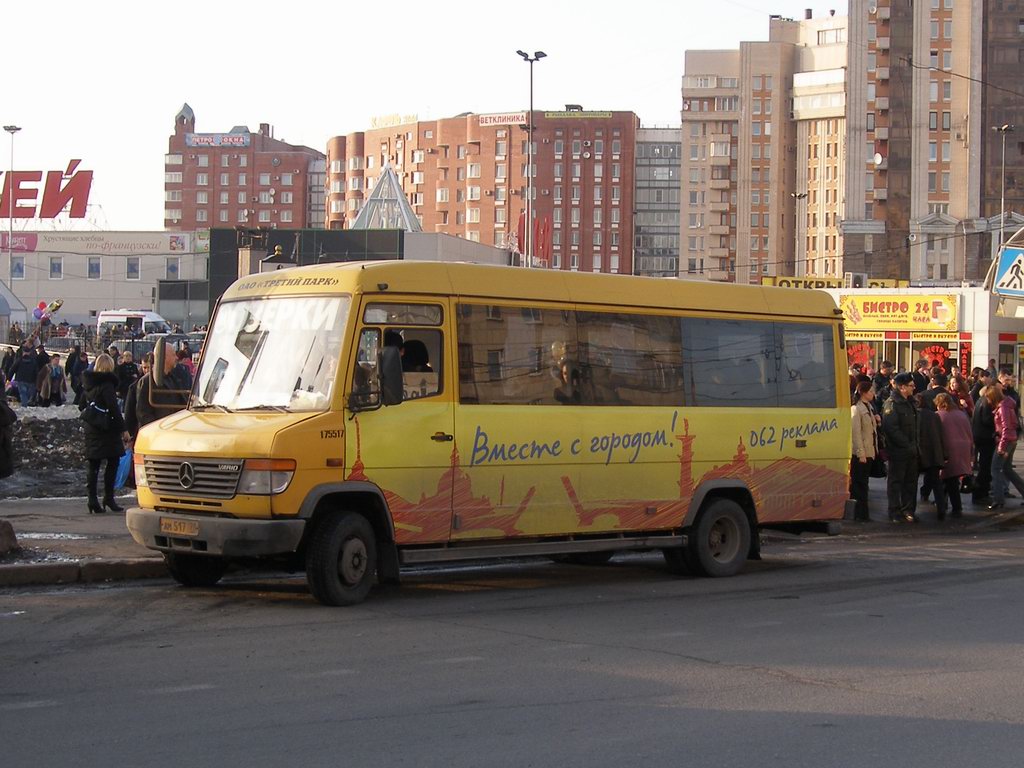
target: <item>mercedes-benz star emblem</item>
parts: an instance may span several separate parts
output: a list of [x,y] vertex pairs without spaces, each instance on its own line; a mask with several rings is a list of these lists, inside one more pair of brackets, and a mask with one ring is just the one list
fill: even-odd
[[195,481],[195,471],[193,466],[188,462],[184,462],[179,466],[178,475],[179,482],[182,488],[187,489],[192,487]]

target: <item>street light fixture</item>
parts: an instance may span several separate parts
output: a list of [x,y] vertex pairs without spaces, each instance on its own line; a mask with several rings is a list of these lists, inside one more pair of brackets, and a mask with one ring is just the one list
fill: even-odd
[[1000,208],[999,246],[1003,245],[1003,235],[1005,212],[1005,157],[1006,135],[1015,131],[1015,127],[1010,124],[1004,124],[1000,126],[993,126],[992,130],[1000,134],[1001,138],[1002,151],[1001,162],[1001,185]]
[[517,50],[516,53],[529,64],[529,93],[528,138],[527,189],[525,238],[525,255],[528,268],[533,266],[533,240],[532,233],[533,223],[532,218],[533,212],[532,208],[533,192],[533,64],[537,61],[546,57],[546,53],[542,51],[537,51],[531,56],[523,50]]
[[13,265],[13,226],[14,210],[13,187],[14,155],[14,135],[21,130],[21,127],[12,124],[3,126],[3,129],[10,134],[10,171],[7,179],[8,195],[7,193],[9,226],[8,239],[8,249],[9,257],[8,278],[10,281],[10,286],[13,292],[13,277],[12,273]]

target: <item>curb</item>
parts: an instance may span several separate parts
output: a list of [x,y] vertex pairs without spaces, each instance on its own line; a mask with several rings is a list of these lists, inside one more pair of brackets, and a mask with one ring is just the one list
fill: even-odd
[[135,559],[80,561],[54,563],[27,563],[0,565],[0,587],[39,585],[54,585],[154,578],[162,578],[168,576],[166,567],[162,559],[152,558]]

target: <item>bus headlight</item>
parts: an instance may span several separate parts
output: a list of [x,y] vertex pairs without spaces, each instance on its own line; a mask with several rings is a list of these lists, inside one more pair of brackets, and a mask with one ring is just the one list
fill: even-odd
[[237,490],[238,495],[272,495],[279,494],[285,491],[290,483],[296,467],[296,461],[289,459],[247,459],[244,463]]
[[136,487],[148,487],[148,481],[145,468],[144,457],[142,454],[134,453],[132,458],[134,467]]

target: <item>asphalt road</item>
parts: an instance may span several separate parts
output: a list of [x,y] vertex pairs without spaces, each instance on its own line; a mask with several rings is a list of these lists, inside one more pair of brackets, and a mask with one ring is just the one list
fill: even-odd
[[167,583],[0,592],[0,762],[6,766],[669,766],[1019,766],[1024,762],[1023,531],[911,538],[848,538],[767,546],[764,559],[731,580],[670,577],[657,556],[630,556],[599,568],[532,562],[414,574],[402,587],[376,590],[363,606],[328,609],[313,602],[300,579],[234,578],[216,589],[186,591]]

